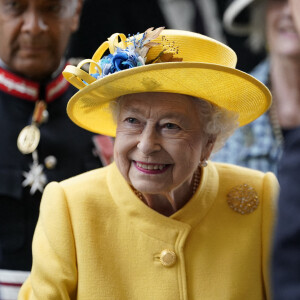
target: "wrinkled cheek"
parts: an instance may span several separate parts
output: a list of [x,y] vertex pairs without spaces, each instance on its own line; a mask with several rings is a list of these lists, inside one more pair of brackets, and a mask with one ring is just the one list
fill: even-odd
[[129,175],[130,167],[131,163],[128,157],[128,152],[126,149],[126,141],[123,142],[119,140],[120,141],[116,140],[114,151],[114,159],[117,166],[119,170],[127,182],[129,181]]
[[115,155],[115,161],[118,168],[122,175],[125,179],[128,183],[129,182],[129,178],[130,164],[127,158],[122,156],[117,153]]
[[184,165],[186,169],[192,167],[199,162],[201,157],[202,151],[202,143],[198,141],[187,141],[183,143],[178,147],[178,145],[174,145],[176,146],[176,154],[173,156],[176,156],[175,162]]

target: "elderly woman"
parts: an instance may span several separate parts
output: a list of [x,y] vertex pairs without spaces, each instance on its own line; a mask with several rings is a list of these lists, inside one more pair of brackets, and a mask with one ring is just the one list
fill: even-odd
[[[30,277],[22,288],[19,299],[94,299],[138,300],[212,299],[251,300],[270,299],[268,272],[269,251],[275,200],[278,188],[274,174],[207,161],[212,151],[239,125],[247,124],[265,112],[272,100],[267,88],[254,78],[235,69],[236,57],[232,50],[219,42],[195,33],[158,28],[127,38],[122,34],[115,34],[97,50],[92,59],[83,61],[77,67],[67,66],[64,76],[80,90],[68,103],[68,114],[75,123],[88,130],[115,137],[114,154],[115,162],[104,168],[95,170],[59,183],[50,183],[45,190],[33,244],[33,269]],[[89,74],[81,68],[86,63],[90,64]],[[102,56],[108,48],[111,54]]]

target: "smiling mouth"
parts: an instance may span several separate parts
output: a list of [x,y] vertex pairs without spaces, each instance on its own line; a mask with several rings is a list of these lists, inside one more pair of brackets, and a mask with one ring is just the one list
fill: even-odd
[[289,23],[290,24],[282,24],[279,26],[279,30],[282,32],[298,33],[297,32],[295,26],[293,26],[293,25]]
[[138,162],[136,162],[136,165],[140,168],[147,170],[161,170],[165,168],[166,166],[166,164],[146,164]]
[[157,173],[161,173],[165,171],[170,165],[168,164],[164,164],[148,163],[133,161],[137,169],[143,172],[155,174]]

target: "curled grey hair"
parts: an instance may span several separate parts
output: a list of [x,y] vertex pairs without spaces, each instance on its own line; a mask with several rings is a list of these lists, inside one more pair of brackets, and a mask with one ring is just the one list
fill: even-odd
[[[203,132],[207,137],[209,139],[215,139],[215,143],[214,145],[213,152],[216,152],[221,149],[227,140],[234,132],[238,127],[238,113],[226,110],[215,105],[209,102],[196,97],[192,97],[196,104],[198,108],[199,114],[199,118],[203,121],[204,127],[202,128]],[[109,108],[112,114],[114,120],[116,123],[120,110],[120,103],[122,99],[122,95],[121,97],[111,102]]]
[[227,140],[234,132],[239,126],[238,121],[238,113],[224,109],[213,104],[209,102],[198,98],[194,98],[196,103],[199,108],[199,117],[203,120],[202,124],[204,125],[203,129],[203,133],[209,138],[215,138],[215,142],[213,150],[213,153],[216,152],[222,148]]

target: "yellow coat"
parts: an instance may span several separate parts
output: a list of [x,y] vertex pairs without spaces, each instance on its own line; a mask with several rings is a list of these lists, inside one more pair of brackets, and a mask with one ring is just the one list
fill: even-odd
[[[21,289],[19,299],[56,300],[60,299],[99,300],[224,300],[251,300],[270,299],[269,290],[269,253],[278,183],[273,173],[265,173],[234,166],[209,162],[208,166],[204,169],[200,185],[192,199],[180,210],[170,217],[166,217],[152,210],[136,197],[119,172],[115,164],[83,174],[60,183],[50,183],[46,189],[41,204],[40,215],[33,242],[33,266],[31,275]],[[230,208],[227,202],[227,195],[233,188],[246,184],[253,187],[257,194],[259,206],[251,213],[243,215]],[[161,252],[166,249],[173,251],[177,257],[171,257],[172,266],[167,267],[162,264],[167,257],[161,256]],[[238,194],[238,201],[243,200]]]

